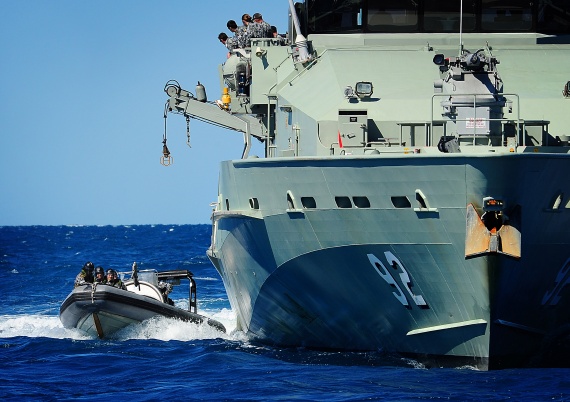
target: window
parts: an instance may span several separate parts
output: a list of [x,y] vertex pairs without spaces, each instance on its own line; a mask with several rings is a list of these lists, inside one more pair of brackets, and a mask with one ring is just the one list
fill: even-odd
[[[459,1],[426,1],[424,4],[424,16],[423,23],[425,32],[459,32],[460,26],[460,15],[461,5]],[[471,32],[475,30],[476,26],[476,15],[475,2],[463,1],[463,32]]]
[[570,33],[570,0],[538,0],[537,31],[544,33]]
[[[458,33],[460,26],[461,1],[416,0],[306,0],[307,12],[302,22],[308,28],[306,34],[319,33],[358,33],[363,32],[380,33],[449,32]],[[463,0],[463,32],[527,32],[534,31],[553,34],[570,33],[570,0]]]
[[418,31],[418,2],[412,1],[390,0],[379,2],[371,2],[368,7],[368,13],[367,26],[369,31],[374,32],[413,32]]
[[310,32],[339,32],[362,31],[362,20],[363,4],[366,0],[336,0],[331,4],[331,0],[314,0],[308,3],[308,23]]
[[532,28],[532,3],[529,1],[511,0],[507,1],[503,0],[482,0],[482,4],[481,27],[483,31],[489,31],[493,32],[502,31],[530,31]]

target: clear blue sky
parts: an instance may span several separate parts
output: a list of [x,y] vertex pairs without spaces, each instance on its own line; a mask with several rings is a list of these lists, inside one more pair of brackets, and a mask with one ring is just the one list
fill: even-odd
[[288,17],[288,0],[199,1],[195,0],[53,0],[10,1],[1,1],[0,33],[0,225],[49,225],[72,224],[89,225],[209,223],[212,202],[216,200],[219,161],[240,158],[243,147],[242,134],[191,120],[191,149],[186,146],[186,123],[182,116],[170,114],[168,120],[168,145],[174,160],[173,166],[165,167],[160,164],[164,126],[163,111],[167,97],[162,88],[168,80],[174,79],[193,92],[198,80],[205,85],[209,100],[219,99],[220,92],[217,66],[225,60],[225,49],[216,38],[220,32],[227,32],[226,23],[230,18],[239,21],[243,13],[262,13],[266,21],[285,33]]

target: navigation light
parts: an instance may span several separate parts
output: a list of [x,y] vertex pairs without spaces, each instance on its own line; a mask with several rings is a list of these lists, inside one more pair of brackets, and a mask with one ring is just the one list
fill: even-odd
[[433,63],[439,66],[443,66],[445,63],[445,56],[442,54],[436,54],[433,58]]
[[370,97],[373,93],[373,86],[371,82],[357,82],[355,87],[355,91],[356,95],[360,98]]

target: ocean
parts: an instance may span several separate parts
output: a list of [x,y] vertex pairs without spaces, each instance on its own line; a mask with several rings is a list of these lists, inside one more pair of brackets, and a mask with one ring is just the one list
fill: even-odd
[[[211,233],[209,225],[143,225],[139,226],[40,226],[0,227],[0,398],[4,401],[114,400],[147,401],[169,400],[256,401],[266,400],[341,401],[383,400],[388,401],[561,401],[570,400],[570,369],[514,369],[486,372],[470,367],[444,368],[426,368],[416,361],[378,352],[354,353],[313,351],[300,348],[277,348],[250,343],[243,333],[235,331],[235,316],[231,309],[221,279],[205,255]],[[193,272],[197,284],[198,312],[222,322],[229,331],[222,335],[206,326],[166,319],[154,319],[126,328],[107,340],[94,339],[76,331],[63,328],[58,316],[61,303],[72,289],[75,277],[86,261],[127,272],[135,260],[141,269],[187,269]],[[175,291],[170,295],[177,305],[184,305],[186,290]]]

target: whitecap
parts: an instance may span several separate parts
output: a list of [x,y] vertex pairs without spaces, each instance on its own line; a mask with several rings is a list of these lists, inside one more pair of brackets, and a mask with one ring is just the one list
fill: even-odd
[[34,315],[5,315],[0,317],[0,336],[3,338],[8,338],[24,336],[33,338],[40,337],[59,339],[71,338],[72,339],[89,339],[89,336],[82,332],[77,330],[69,330],[64,328],[58,316]]

